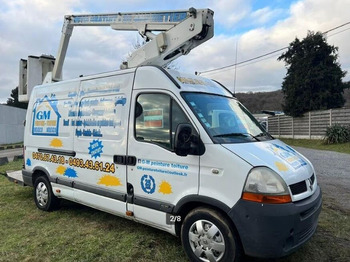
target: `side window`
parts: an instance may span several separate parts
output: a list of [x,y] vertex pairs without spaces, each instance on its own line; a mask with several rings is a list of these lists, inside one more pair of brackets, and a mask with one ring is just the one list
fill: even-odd
[[175,133],[178,125],[184,123],[186,123],[191,124],[187,117],[183,111],[175,101],[173,99],[172,106],[172,126],[171,135],[172,143],[174,146],[175,137]]
[[163,94],[155,93],[151,94],[142,94],[138,96],[135,111],[135,135],[137,140],[153,143],[161,146],[172,151],[174,147],[174,137],[177,126],[181,123],[189,123],[188,119],[179,106],[170,96]]

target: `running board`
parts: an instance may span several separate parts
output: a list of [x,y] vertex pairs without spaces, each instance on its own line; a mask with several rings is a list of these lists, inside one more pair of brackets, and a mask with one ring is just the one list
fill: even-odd
[[6,171],[6,174],[9,181],[14,182],[14,183],[19,185],[22,186],[27,186],[24,182],[23,180],[22,171],[20,170],[16,171]]

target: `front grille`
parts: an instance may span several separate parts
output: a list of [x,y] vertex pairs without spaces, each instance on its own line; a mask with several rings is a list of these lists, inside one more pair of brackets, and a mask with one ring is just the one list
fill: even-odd
[[313,185],[315,180],[315,175],[314,174],[310,177],[311,185]]
[[293,195],[296,195],[307,191],[306,181],[302,181],[291,185],[290,184],[290,188]]
[[307,191],[307,186],[309,182],[312,186],[314,184],[315,180],[315,176],[313,173],[312,175],[308,180],[308,181],[306,180],[293,184],[289,186],[291,191],[293,195],[295,195],[303,193]]

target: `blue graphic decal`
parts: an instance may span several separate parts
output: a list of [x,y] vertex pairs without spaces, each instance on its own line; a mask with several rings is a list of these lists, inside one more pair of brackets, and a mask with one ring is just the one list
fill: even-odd
[[96,159],[97,157],[101,157],[101,153],[103,153],[103,150],[102,150],[104,146],[102,145],[102,141],[97,140],[93,140],[90,144],[89,151],[89,155],[90,153],[91,157]]
[[282,146],[274,143],[268,146],[269,150],[270,150],[276,155],[287,162],[288,163],[296,170],[303,166],[305,166],[308,164],[300,157],[299,157],[295,150],[288,146]]
[[188,171],[190,167],[188,165],[184,165],[176,163],[165,162],[161,161],[156,161],[145,159],[138,159],[137,164],[137,169],[143,172],[152,172],[165,174],[169,175],[184,176],[184,177],[188,176],[187,171]]
[[58,102],[54,95],[51,95],[51,97],[46,96],[42,99],[38,99],[35,104],[33,114],[32,135],[58,136],[59,126],[59,121],[61,117],[58,111],[57,104]]
[[69,126],[69,119],[67,120],[63,120],[63,125],[65,126]]
[[72,98],[77,96],[77,93],[75,92],[69,92],[68,95],[68,97]]
[[78,177],[76,172],[75,170],[71,168],[67,168],[64,173],[63,175],[68,177],[70,178],[74,178]]
[[28,158],[26,161],[26,165],[29,166],[33,165],[31,164],[31,160]]
[[141,187],[144,192],[148,194],[153,194],[155,192],[156,184],[154,178],[150,175],[146,175],[146,174],[142,176],[141,181]]
[[118,99],[115,103],[115,106],[118,106],[116,105],[121,104],[123,107],[126,103],[126,98],[120,98],[122,99]]

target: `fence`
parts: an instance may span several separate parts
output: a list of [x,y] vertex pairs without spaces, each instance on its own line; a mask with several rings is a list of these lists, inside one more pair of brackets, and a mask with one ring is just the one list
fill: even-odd
[[299,138],[320,139],[325,136],[327,127],[336,124],[346,125],[350,125],[350,108],[344,108],[342,109],[334,109],[319,111],[314,111],[305,113],[303,117],[294,118],[289,116],[282,115],[269,117],[268,120],[268,127],[269,133],[276,137],[295,138]]
[[25,119],[26,114],[26,110],[24,109],[2,105],[0,105],[0,144],[7,144],[12,143],[23,142],[24,131],[24,127],[23,123]]

